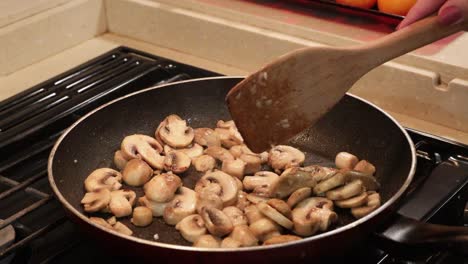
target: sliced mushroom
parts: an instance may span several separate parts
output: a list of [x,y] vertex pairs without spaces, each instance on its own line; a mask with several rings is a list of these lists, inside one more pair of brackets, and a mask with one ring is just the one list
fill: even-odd
[[187,125],[186,121],[182,119],[176,115],[171,115],[166,117],[163,123],[158,131],[157,135],[160,137],[162,141],[172,147],[177,148],[183,148],[191,144],[194,138],[194,132],[192,128]]
[[251,205],[251,203],[247,198],[247,193],[243,192],[244,191],[239,191],[237,197],[237,202],[235,206],[241,210],[244,210],[247,206]]
[[354,166],[353,170],[361,172],[368,175],[373,175],[375,172],[376,171],[375,166],[366,160],[361,160]]
[[296,167],[286,169],[279,177],[278,180],[273,183],[271,187],[272,197],[282,198],[286,197],[298,189],[306,187],[313,187],[318,183],[311,172],[307,171],[304,168]]
[[90,221],[95,223],[101,226],[111,229],[113,229],[112,225],[102,218],[98,217],[90,217],[89,219]]
[[237,177],[233,177],[236,182],[238,189],[239,190],[243,190],[243,185],[242,181],[238,178]]
[[353,181],[348,183],[343,186],[340,187],[326,192],[326,197],[331,200],[342,200],[350,198],[359,195],[364,192],[365,192],[365,189],[363,185],[361,180],[355,180]]
[[270,233],[278,234],[280,229],[279,225],[278,225],[273,221],[268,218],[263,218],[256,221],[249,226],[250,229],[254,235],[258,240],[263,241],[267,240],[272,237]]
[[366,205],[364,206],[352,208],[351,211],[352,215],[357,218],[361,218],[369,214],[376,209],[381,205],[381,201],[380,194],[373,191],[369,192],[367,192],[367,198]]
[[200,236],[193,244],[194,247],[209,248],[219,248],[221,243],[220,239],[208,234]]
[[144,161],[139,159],[133,159],[128,161],[122,173],[122,177],[124,182],[129,185],[137,187],[142,185],[149,181],[152,175],[153,175],[153,171],[151,167]]
[[213,170],[216,165],[216,161],[212,156],[206,155],[201,155],[193,160],[193,162],[192,162],[196,170],[200,172],[206,172],[212,170]]
[[298,189],[292,193],[289,197],[287,201],[287,204],[292,208],[297,204],[303,200],[309,197],[312,193],[312,192],[311,188],[307,187],[303,187],[303,188]]
[[114,216],[111,217],[106,220],[107,222],[108,223],[113,226],[114,225],[116,224],[117,220],[118,219]]
[[317,197],[311,197],[313,198],[308,198],[299,203],[292,211],[292,217],[294,225],[294,232],[299,235],[304,236],[310,236],[314,234],[319,231],[326,231],[332,223],[336,221],[338,217],[336,213],[332,211],[333,209],[333,202],[325,198]]
[[261,196],[255,195],[257,194],[249,193],[246,197],[248,201],[256,205],[262,202],[267,202],[269,198]]
[[212,147],[208,147],[208,148],[204,150],[204,154],[211,156],[216,159],[221,161],[222,162],[226,160],[234,160],[234,158],[230,152],[226,149],[221,147],[213,146]]
[[241,179],[245,176],[244,175],[246,164],[247,163],[240,159],[237,159],[233,160],[225,160],[222,162],[222,166],[221,170],[232,176],[237,177],[235,178]]
[[208,191],[199,191],[201,192],[197,192],[197,203],[196,210],[200,215],[203,208],[204,207],[213,207],[218,209],[222,209],[223,207],[223,201],[222,201],[220,196],[215,193]]
[[126,164],[128,161],[123,155],[121,150],[119,150],[115,152],[114,157],[114,163],[119,170],[123,170],[124,169]]
[[149,164],[153,168],[159,169],[163,169],[163,165],[164,157],[159,154],[163,151],[163,149],[159,142],[155,139],[149,136],[138,134],[136,134],[125,137],[121,144],[121,150],[124,157],[129,160],[132,159],[141,158]]
[[132,223],[136,226],[140,227],[144,227],[149,225],[152,223],[153,219],[152,210],[145,206],[139,206],[135,208],[134,207],[133,214],[131,219],[131,223]]
[[166,223],[170,225],[175,225],[187,216],[195,213],[196,209],[196,204],[197,200],[196,193],[192,190],[188,188],[181,186],[178,192],[173,199],[165,208],[163,216]]
[[194,129],[194,142],[202,146],[211,147],[211,146],[215,146],[219,147],[221,146],[221,142],[218,134],[213,132],[215,131],[214,130],[209,128],[196,128],[198,129]]
[[255,173],[261,170],[261,166],[262,162],[259,156],[254,154],[243,154],[238,158],[241,160],[245,162],[245,166],[244,173],[246,174],[250,174]]
[[191,158],[192,160],[202,155],[204,150],[202,146],[196,143],[193,143],[193,144],[186,147],[187,148],[181,149],[179,150]]
[[165,209],[168,204],[168,202],[158,203],[160,202],[155,202],[150,200],[145,196],[138,198],[138,200],[139,204],[148,208],[151,210],[152,214],[154,217],[158,217],[163,216],[164,212]]
[[380,189],[380,185],[378,181],[377,181],[375,177],[369,174],[366,174],[362,172],[351,170],[342,170],[342,172],[345,176],[345,178],[346,182],[350,182],[356,180],[360,180],[363,184],[367,191],[375,191],[379,189]]
[[305,158],[304,153],[297,149],[293,147],[284,145],[279,145],[272,148],[269,153],[269,158],[268,162],[271,167],[276,171],[283,170],[288,168],[300,166],[304,162]]
[[246,206],[244,209],[244,213],[248,221],[249,225],[250,225],[259,220],[265,218],[265,217],[260,211],[257,207],[256,205],[252,204],[253,205]]
[[278,180],[279,176],[275,173],[267,171],[260,171],[256,173],[255,172],[254,176],[245,176],[243,180],[244,188],[247,190],[253,190],[253,194],[254,193],[260,196],[269,197],[271,194],[271,189],[273,185],[274,182]]
[[222,210],[225,215],[229,218],[233,226],[243,225],[247,225],[248,223],[247,219],[243,212],[238,208],[234,206],[229,206],[227,207],[226,207]]
[[221,144],[225,147],[229,148],[235,145],[238,145],[243,143],[243,139],[237,128],[232,120],[224,122],[225,121],[219,120],[217,124],[217,128],[215,128],[215,132],[219,135],[221,142]]
[[241,247],[241,243],[239,241],[232,239],[234,238],[229,237],[226,237],[222,240],[221,244],[221,248],[237,248]]
[[343,173],[339,172],[338,172],[330,178],[319,183],[313,188],[314,193],[318,195],[321,195],[330,190],[340,186],[344,185],[346,181],[346,177]]
[[341,208],[350,208],[359,207],[367,203],[367,192],[362,192],[360,195],[350,198],[344,200],[340,200],[334,201],[335,205]]
[[198,240],[199,238],[207,233],[207,229],[205,227],[205,223],[201,216],[197,214],[193,214],[188,216],[184,218],[178,223],[177,224],[175,228],[180,231],[181,234],[184,238],[185,239],[190,242],[194,242]]
[[261,203],[257,204],[258,209],[266,216],[278,224],[288,229],[292,229],[293,225],[293,222],[284,215],[277,210],[266,203]]
[[238,225],[236,226],[235,226],[229,237],[236,241],[240,243],[241,247],[246,247],[255,246],[258,244],[258,240],[254,234],[251,230],[247,225]]
[[133,206],[135,202],[136,196],[135,192],[130,190],[115,190],[117,191],[112,191],[110,194],[111,198],[110,200],[109,207],[110,211],[117,217],[123,217],[132,214],[132,206]]
[[337,154],[335,158],[335,164],[337,168],[344,169],[352,169],[355,167],[359,160],[356,156],[347,152],[341,152]]
[[267,201],[267,204],[274,208],[275,209],[283,215],[289,219],[293,218],[291,212],[292,214],[291,208],[285,201],[278,199],[271,199]]
[[302,238],[297,236],[291,235],[279,235],[281,236],[276,236],[264,241],[263,245],[267,245],[280,244],[289,242],[294,241],[301,240]]
[[214,193],[220,196],[224,206],[232,205],[236,203],[237,195],[239,190],[235,178],[219,170],[214,170],[216,171],[206,173],[196,184],[195,189],[196,192],[201,193],[202,191],[206,191]]
[[92,192],[101,189],[107,189],[110,191],[117,190],[121,188],[121,183],[122,177],[121,173],[115,170],[108,168],[102,168],[94,170],[84,181],[85,190],[88,192]]
[[107,189],[98,189],[98,190],[91,192],[86,193],[80,203],[84,205],[84,210],[87,212],[96,212],[100,211],[108,206],[111,199],[111,192]]
[[114,226],[113,227],[114,230],[120,233],[131,236],[133,233],[133,231],[126,226],[126,225],[120,222],[116,222]]
[[172,173],[165,173],[154,176],[149,182],[144,185],[145,196],[152,201],[162,203],[170,201],[174,197],[175,193],[180,186],[182,186],[182,180],[176,175]]
[[212,235],[217,236],[223,236],[229,234],[233,229],[233,225],[231,221],[227,215],[220,210],[212,207],[204,207],[202,209],[201,216],[205,223],[207,229]]
[[164,169],[168,171],[171,171],[175,173],[182,173],[186,171],[190,167],[191,161],[190,157],[184,153],[179,151],[173,151],[166,155],[166,156],[164,160]]

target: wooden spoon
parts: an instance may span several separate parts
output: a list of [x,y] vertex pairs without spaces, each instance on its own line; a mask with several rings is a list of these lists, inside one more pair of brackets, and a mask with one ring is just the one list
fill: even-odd
[[399,31],[392,33],[373,42],[351,47],[315,47],[300,49],[284,55],[248,77],[238,84],[228,93],[226,100],[231,114],[247,145],[254,151],[258,153],[268,149],[273,145],[283,143],[315,123],[322,116],[329,111],[362,76],[374,68],[394,58],[460,31],[468,27],[468,23],[449,26],[442,25],[437,21],[437,17],[430,17],[419,21]]

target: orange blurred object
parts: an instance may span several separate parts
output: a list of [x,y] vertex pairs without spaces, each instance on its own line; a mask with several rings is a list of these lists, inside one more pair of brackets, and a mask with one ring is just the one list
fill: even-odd
[[376,4],[377,0],[336,0],[336,2],[342,4],[356,7],[365,8],[371,8]]
[[408,12],[413,6],[416,2],[418,0],[378,0],[377,2],[379,10],[382,12],[405,16]]

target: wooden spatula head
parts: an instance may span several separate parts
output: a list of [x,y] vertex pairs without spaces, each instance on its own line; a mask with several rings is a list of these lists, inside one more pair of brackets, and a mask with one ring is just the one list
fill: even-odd
[[353,54],[357,52],[346,49],[326,48],[301,49],[281,57],[257,72],[249,76],[233,88],[227,95],[227,102],[231,115],[248,146],[255,152],[261,152],[271,147],[284,142],[313,124],[318,120],[336,104],[350,87],[363,73],[359,67],[355,67],[358,62],[354,58]]

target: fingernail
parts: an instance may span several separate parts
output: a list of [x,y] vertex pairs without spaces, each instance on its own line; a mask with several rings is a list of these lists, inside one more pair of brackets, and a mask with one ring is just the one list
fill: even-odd
[[438,19],[440,23],[447,25],[451,25],[456,24],[462,21],[463,19],[463,15],[461,11],[458,7],[453,6],[449,6],[441,10],[438,16]]

